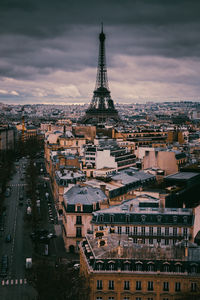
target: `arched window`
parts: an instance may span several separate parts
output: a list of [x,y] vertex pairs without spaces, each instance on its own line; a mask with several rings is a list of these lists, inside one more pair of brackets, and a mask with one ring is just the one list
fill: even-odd
[[155,271],[155,267],[153,263],[149,263],[147,269],[149,272],[154,272]]
[[124,270],[126,271],[130,271],[130,263],[131,262],[127,261],[125,262],[124,263]]
[[191,273],[197,273],[197,265],[196,264],[192,264],[190,269],[191,271]]
[[141,262],[137,262],[136,265],[136,271],[142,271],[143,267],[143,264]]
[[160,222],[161,222],[162,216],[160,215],[157,216],[157,221]]
[[175,268],[175,272],[180,273],[182,272],[182,265],[180,264],[176,264]]
[[96,269],[100,271],[101,270],[103,269],[103,262],[97,262]]
[[112,271],[116,268],[115,267],[114,261],[110,261],[108,262],[109,266],[109,270]]
[[164,263],[163,266],[163,271],[166,272],[170,272],[170,267],[169,263]]

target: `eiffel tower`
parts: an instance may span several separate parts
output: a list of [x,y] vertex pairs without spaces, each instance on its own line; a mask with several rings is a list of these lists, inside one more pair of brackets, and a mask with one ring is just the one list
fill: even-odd
[[98,65],[95,89],[93,93],[93,97],[89,107],[86,111],[84,116],[80,122],[84,124],[90,124],[94,125],[103,124],[115,124],[121,121],[118,114],[118,111],[115,109],[113,100],[111,98],[109,89],[108,84],[107,73],[105,53],[105,39],[106,37],[103,31],[103,24],[99,36],[99,42],[100,40],[99,48],[99,52]]

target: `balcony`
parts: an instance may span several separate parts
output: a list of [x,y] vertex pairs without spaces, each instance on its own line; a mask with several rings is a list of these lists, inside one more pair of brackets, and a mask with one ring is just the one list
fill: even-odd
[[134,238],[146,238],[144,237],[148,238],[165,239],[165,238],[170,239],[168,238],[173,239],[173,238],[176,239],[184,239],[188,237],[189,238],[191,238],[191,235],[179,234],[175,235],[172,233],[164,234],[166,233],[152,233],[146,232],[144,233],[140,232],[134,233],[134,232],[129,234],[129,237]]

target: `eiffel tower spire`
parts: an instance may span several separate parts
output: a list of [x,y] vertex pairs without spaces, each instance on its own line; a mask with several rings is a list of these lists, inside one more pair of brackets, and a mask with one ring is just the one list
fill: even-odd
[[102,22],[101,32],[99,35],[99,42],[100,40],[99,49],[99,54],[98,65],[96,81],[96,85],[95,90],[96,90],[101,87],[102,89],[103,87],[108,89],[108,85],[107,72],[106,64],[105,47],[105,41],[106,37],[103,31],[103,24]]
[[108,122],[115,123],[120,122],[120,118],[119,118],[117,110],[115,109],[113,100],[111,98],[109,89],[108,85],[107,72],[106,64],[105,49],[105,42],[106,36],[103,30],[103,22],[101,26],[101,31],[99,35],[99,53],[97,73],[95,89],[93,93],[93,97],[89,107],[87,110],[85,115],[81,121],[81,123],[90,124],[95,124]]

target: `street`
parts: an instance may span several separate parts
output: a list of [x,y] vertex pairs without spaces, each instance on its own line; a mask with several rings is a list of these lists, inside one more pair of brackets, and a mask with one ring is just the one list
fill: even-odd
[[[0,256],[0,260],[4,254],[8,256],[8,267],[6,276],[1,277],[0,286],[0,299],[5,300],[9,300],[14,299],[18,300],[35,299],[36,294],[34,290],[27,282],[25,268],[25,261],[26,257],[32,257],[32,244],[29,237],[27,235],[24,224],[24,216],[26,209],[25,201],[23,200],[23,205],[19,205],[19,198],[23,196],[25,200],[25,189],[24,176],[24,170],[23,166],[26,164],[27,160],[22,158],[19,163],[16,163],[16,173],[14,173],[13,177],[9,184],[10,190],[10,196],[5,198],[4,206],[6,207],[4,219],[4,225],[1,231],[0,242],[1,240]],[[11,238],[10,242],[6,242],[6,238],[9,234]]]

